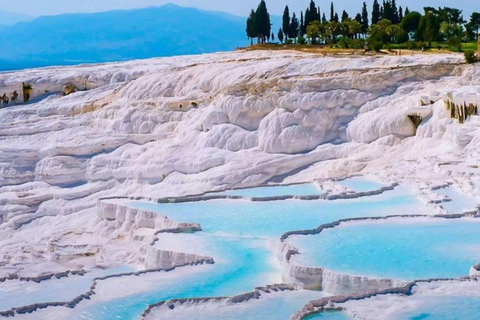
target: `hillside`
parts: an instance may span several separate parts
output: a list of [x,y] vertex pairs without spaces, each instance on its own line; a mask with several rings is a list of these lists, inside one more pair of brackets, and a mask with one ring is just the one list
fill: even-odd
[[[208,53],[233,50],[249,43],[245,35],[245,18],[218,12],[211,12],[169,4],[165,6],[131,10],[112,11],[90,14],[68,14],[56,16],[47,16],[13,26],[0,28],[0,42],[11,43],[14,38],[14,44],[0,52],[0,70],[9,70],[44,66],[131,60],[160,56],[167,56]],[[272,17],[273,22],[278,21],[279,17]]]

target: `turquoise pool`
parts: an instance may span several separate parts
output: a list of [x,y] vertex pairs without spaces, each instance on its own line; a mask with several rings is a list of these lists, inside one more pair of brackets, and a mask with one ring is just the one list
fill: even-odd
[[308,266],[320,266],[346,274],[407,280],[445,277],[448,278],[468,275],[471,266],[480,262],[480,221],[475,219],[450,220],[440,219],[395,219],[393,220],[344,224],[337,228],[326,230],[317,235],[309,236],[293,236],[288,242],[300,249],[301,254],[294,256],[293,261],[298,264]]
[[[168,273],[158,273],[100,281],[92,300],[83,302],[73,310],[69,319],[86,319],[99,320],[122,319],[127,320],[136,319],[149,304],[174,298],[187,298],[221,296],[231,296],[250,291],[255,287],[282,282],[280,266],[276,257],[280,237],[283,233],[294,230],[311,229],[323,224],[341,219],[356,217],[373,217],[402,214],[424,214],[433,212],[422,204],[411,190],[405,187],[400,187],[381,195],[345,200],[313,200],[309,201],[295,200],[256,202],[245,200],[214,200],[186,203],[159,204],[140,202],[130,202],[132,207],[159,212],[179,222],[196,222],[201,224],[203,231],[191,234],[170,234],[160,235],[160,240],[155,244],[159,249],[195,253],[214,257],[215,265],[196,266],[178,269]],[[308,302],[312,295],[318,296],[325,293],[304,291],[303,296],[268,300],[239,309],[239,316],[243,314],[245,319],[251,319],[248,315],[269,309],[273,309],[287,313]],[[309,194],[313,191],[320,192],[314,185],[302,185],[274,190],[282,187],[267,187],[269,195],[277,195],[292,194],[292,188],[298,188],[295,194]],[[319,314],[320,319],[346,319],[343,313]],[[261,192],[244,190],[241,192],[254,192],[255,195],[266,196],[262,188]]]
[[398,315],[394,320],[478,320],[480,317],[480,297],[465,296],[461,297],[453,297],[445,296],[439,297],[432,296],[434,297],[423,297],[418,302],[419,308],[415,310],[407,311]]
[[257,319],[268,320],[287,320],[311,300],[319,299],[326,296],[324,293],[312,291],[287,291],[287,292],[264,294],[258,299],[253,299],[247,302],[232,304],[227,304],[224,302],[213,302],[194,305],[186,305],[177,307],[172,310],[165,308],[152,313],[147,319],[164,320],[182,320],[186,319],[205,320],[222,320],[226,319],[233,320]]
[[343,180],[338,182],[343,186],[352,189],[353,191],[360,192],[367,192],[376,190],[381,189],[381,188],[386,186],[386,184],[384,184],[371,178],[365,177],[354,177]]
[[256,197],[269,197],[289,195],[300,196],[318,195],[322,193],[320,189],[316,185],[312,184],[299,184],[297,185],[273,186],[268,186],[252,188],[244,189],[228,190],[223,192],[215,193],[221,195],[227,195],[249,197],[249,198]]

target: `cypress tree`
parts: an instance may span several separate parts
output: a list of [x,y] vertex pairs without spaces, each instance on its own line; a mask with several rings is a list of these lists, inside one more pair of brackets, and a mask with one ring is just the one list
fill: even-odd
[[342,17],[341,21],[343,22],[347,22],[346,21],[350,20],[350,18],[348,14],[344,9],[342,13]]
[[327,19],[325,13],[323,13],[322,17],[322,21],[320,21],[324,24],[328,23],[327,22]]
[[253,38],[257,37],[257,32],[256,32],[254,23],[255,17],[255,11],[252,9],[249,16],[247,20],[246,30],[247,36],[251,41],[251,45],[253,45]]
[[401,5],[399,8],[399,22],[400,22],[402,21],[404,16],[403,13],[403,9]]
[[271,28],[270,17],[264,0],[262,0],[259,5],[255,13],[254,26],[256,33],[257,31],[258,43],[264,43],[266,38],[267,40],[270,36],[271,32]]
[[404,16],[408,15],[410,12],[409,7],[408,9],[408,5],[405,10]]
[[337,13],[335,13],[334,20],[335,22],[339,22],[339,17]]
[[304,21],[303,11],[301,11],[300,26],[300,32],[302,36],[306,33],[306,27]]
[[361,24],[362,20],[361,14],[359,13],[357,13],[354,19],[355,20]]
[[278,39],[281,42],[279,43],[283,43],[284,37],[284,33],[282,29],[283,28],[280,28],[277,35]]
[[391,8],[392,12],[391,11],[392,20],[391,20],[393,24],[398,24],[400,22],[398,9],[395,0],[392,0],[391,4]]
[[320,21],[320,15],[319,6],[318,8],[313,0],[311,0],[308,8],[306,9],[304,27],[305,25],[305,34],[306,32],[306,27],[312,22],[317,20]]
[[375,24],[379,23],[378,22],[381,18],[380,6],[377,0],[374,0],[372,14],[372,22],[371,20],[372,25]]
[[334,6],[333,2],[331,2],[330,15],[330,20],[331,22],[335,21],[335,15]]
[[289,9],[288,5],[287,5],[284,10],[284,13],[282,19],[282,26],[285,37],[286,38],[288,39],[290,32],[289,33],[290,22],[290,18]]
[[383,2],[383,12],[382,17],[383,19],[387,19],[391,21],[392,21],[393,18],[391,2],[389,0],[385,1],[385,0]]
[[289,28],[289,37],[291,38],[295,38],[298,36],[299,30],[299,23],[295,13],[292,14],[291,22]]
[[305,17],[304,22],[305,28],[306,30],[306,26],[307,28],[309,24],[313,21],[311,17],[310,9],[308,7],[305,12]]
[[365,35],[366,34],[369,26],[368,13],[367,6],[365,2],[363,4],[362,13],[362,17],[361,21],[362,27],[362,31]]
[[311,17],[311,21],[310,22],[317,20],[319,20],[319,11],[318,13],[317,8],[315,2],[312,0],[311,0],[309,8]]

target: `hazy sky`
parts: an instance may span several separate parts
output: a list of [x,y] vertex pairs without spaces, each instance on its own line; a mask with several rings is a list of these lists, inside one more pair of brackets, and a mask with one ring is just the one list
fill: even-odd
[[[0,10],[27,14],[32,16],[49,15],[77,12],[92,12],[116,9],[136,8],[169,3],[175,3],[184,6],[191,6],[209,10],[222,11],[242,16],[247,16],[251,8],[256,7],[260,0],[80,0],[76,1],[70,0],[0,0]],[[480,11],[480,0],[397,0],[397,5],[407,6],[412,10],[420,10],[424,6],[450,6],[459,8],[464,10],[465,19],[473,11]],[[297,12],[306,8],[310,0],[266,0],[267,6],[271,13],[279,15],[283,12],[283,8],[287,4]],[[351,14],[353,14],[360,11],[363,0],[333,0],[339,15],[344,8]],[[330,0],[316,0],[317,5],[328,10],[330,4]],[[366,0],[370,12],[373,0]]]

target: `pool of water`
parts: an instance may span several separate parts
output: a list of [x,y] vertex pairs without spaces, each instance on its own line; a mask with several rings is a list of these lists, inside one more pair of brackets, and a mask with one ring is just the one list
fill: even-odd
[[314,200],[310,201],[294,200],[255,202],[247,200],[213,200],[194,203],[175,203],[163,204],[136,202],[129,203],[132,207],[159,212],[165,214],[171,219],[181,222],[193,222],[200,223],[205,233],[245,237],[262,237],[277,238],[285,232],[294,230],[311,229],[323,224],[346,218],[359,217],[370,217],[400,214],[413,214],[432,213],[433,211],[422,204],[409,188],[399,187],[394,190],[381,195],[356,199],[331,201],[325,200]]
[[[159,235],[160,239],[156,244],[158,248],[175,251],[196,253],[213,257],[215,261],[214,265],[181,268],[168,273],[156,273],[133,277],[126,277],[100,281],[93,299],[80,304],[69,318],[76,319],[108,320],[113,319],[137,319],[148,305],[159,301],[176,298],[188,298],[222,296],[231,296],[250,291],[255,287],[281,282],[281,272],[276,256],[280,236],[287,231],[315,228],[319,225],[341,219],[353,217],[382,216],[395,214],[432,213],[430,209],[425,207],[408,188],[400,187],[381,195],[356,199],[328,201],[324,200],[301,201],[297,200],[254,202],[247,200],[214,200],[189,203],[177,203],[161,204],[138,202],[130,202],[130,206],[162,213],[179,222],[196,222],[201,224],[203,232],[191,234],[175,234]],[[283,189],[276,194],[291,193],[291,189]],[[331,316],[340,317],[340,313]]]
[[417,284],[413,290],[413,295],[408,296],[402,295],[379,295],[368,299],[360,300],[351,300],[345,303],[336,306],[346,308],[347,312],[360,319],[379,320],[387,319],[392,320],[468,320],[479,319],[480,313],[480,284],[475,281],[437,281],[439,282],[421,283]]
[[305,320],[351,320],[353,319],[346,314],[347,313],[341,312],[323,312],[318,314],[307,317]]
[[183,281],[170,283],[167,277],[157,282],[155,286],[144,292],[94,305],[82,313],[82,317],[88,319],[135,319],[148,304],[167,299],[176,298],[215,296],[230,296],[249,291],[258,286],[281,282],[281,271],[275,256],[279,237],[286,231],[316,227],[321,224],[348,217],[367,216],[381,216],[385,215],[428,211],[415,196],[407,188],[399,188],[394,191],[379,196],[348,200],[329,201],[323,200],[306,201],[296,200],[261,202],[254,202],[246,200],[214,200],[191,203],[156,204],[152,203],[132,202],[133,207],[160,212],[179,222],[199,222],[202,226],[203,232],[193,234],[171,235],[160,235],[160,241],[155,245],[162,249],[184,252],[196,252],[213,257],[216,263],[208,268],[209,272],[195,273],[194,277],[188,277]]
[[287,320],[305,305],[312,300],[319,299],[328,295],[324,293],[312,291],[288,291],[278,293],[262,294],[260,298],[241,303],[236,304],[221,302],[215,302],[199,304],[179,306],[172,310],[165,308],[155,311],[145,319],[166,320],[182,320],[186,319],[205,320],[223,319],[236,320],[252,320],[256,319],[269,320]]
[[480,317],[480,297],[452,297],[445,296],[441,297],[423,297],[418,300],[419,309],[407,311],[399,314],[394,320],[444,320],[448,319],[455,320],[453,319],[464,320],[478,320]]
[[14,307],[18,307],[31,304],[43,302],[68,301],[89,290],[94,278],[101,277],[113,274],[124,273],[136,271],[134,268],[127,266],[123,266],[105,270],[94,270],[83,276],[70,276],[58,279],[54,278],[50,280],[38,283],[31,281],[28,282],[15,280],[7,281],[0,283],[0,311],[8,310]]
[[441,206],[446,210],[451,213],[463,213],[468,211],[472,211],[480,202],[474,197],[463,193],[459,191],[453,187],[448,187],[441,189],[437,190],[438,193],[448,196],[452,201],[442,203]]
[[339,185],[340,184],[345,187],[352,189],[353,191],[360,192],[367,192],[377,190],[381,188],[386,186],[386,185],[378,181],[374,180],[374,178],[362,177],[353,177],[345,180],[339,181]]
[[436,219],[396,219],[384,221],[359,223],[348,223],[334,229],[329,229],[317,235],[309,236],[293,236],[288,242],[300,249],[301,254],[293,257],[295,263],[306,266],[319,266],[346,274],[409,280],[443,277],[447,278],[468,275],[471,266],[480,262],[480,221],[473,219],[452,220]]
[[240,196],[252,198],[253,197],[269,197],[289,195],[300,196],[318,195],[322,193],[320,189],[316,185],[312,184],[301,184],[297,185],[275,186],[268,186],[252,188],[243,189],[229,190],[221,192],[215,194],[223,195]]

